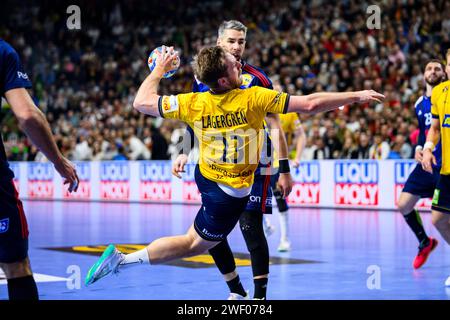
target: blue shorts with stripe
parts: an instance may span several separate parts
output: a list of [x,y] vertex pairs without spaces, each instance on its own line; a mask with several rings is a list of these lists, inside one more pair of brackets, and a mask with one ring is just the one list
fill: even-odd
[[434,194],[432,204],[432,210],[434,210],[445,213],[450,214],[450,175],[444,175],[440,174],[438,182]]
[[0,180],[0,263],[12,263],[24,260],[28,254],[28,227],[22,204],[18,197],[13,180]]
[[237,224],[241,215],[245,208],[249,199],[249,196],[241,198],[232,197],[224,192],[217,184],[217,183],[205,178],[201,173],[198,164],[195,169],[195,180],[198,188],[201,194],[202,201],[202,205],[195,218],[194,227],[197,233],[204,239],[210,241],[220,241],[224,240]]
[[441,168],[433,166],[433,175],[423,170],[421,164],[417,164],[416,166],[408,178],[402,191],[415,195],[419,196],[422,198],[429,198],[433,197],[434,191],[438,182],[439,178],[439,173]]
[[270,214],[272,213],[272,198],[271,179],[274,175],[261,175],[259,170],[256,170],[254,178],[254,184],[253,184],[249,200],[247,205],[244,211],[256,211],[261,213]]

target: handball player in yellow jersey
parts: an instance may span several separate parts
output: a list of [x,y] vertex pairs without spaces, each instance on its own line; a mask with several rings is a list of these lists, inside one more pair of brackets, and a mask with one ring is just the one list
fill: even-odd
[[240,215],[247,204],[253,180],[253,174],[258,165],[262,136],[263,120],[267,113],[278,113],[295,112],[311,114],[333,110],[343,105],[373,101],[381,101],[385,96],[372,90],[336,93],[321,92],[303,96],[294,96],[261,87],[253,87],[245,90],[239,89],[241,82],[241,63],[232,55],[219,46],[204,48],[198,53],[193,64],[194,73],[199,80],[210,87],[210,92],[181,94],[169,96],[159,96],[157,92],[159,83],[165,73],[173,68],[173,61],[179,57],[171,46],[167,51],[165,46],[158,56],[156,67],[140,86],[133,105],[136,110],[149,115],[182,120],[192,127],[200,144],[200,158],[195,174],[196,182],[202,197],[202,205],[187,233],[183,235],[161,238],[153,241],[146,248],[127,255],[120,252],[112,245],[108,246],[98,261],[91,267],[85,280],[85,284],[89,285],[107,275],[138,264],[158,264],[185,257],[198,255],[212,248],[225,239],[237,223]]

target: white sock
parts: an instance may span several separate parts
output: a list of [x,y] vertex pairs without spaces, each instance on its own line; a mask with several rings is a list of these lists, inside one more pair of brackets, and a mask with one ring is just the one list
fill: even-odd
[[147,250],[147,248],[145,248],[134,252],[130,254],[124,254],[124,258],[125,258],[120,264],[121,267],[134,265],[148,263],[146,264],[150,264],[149,257]]
[[280,231],[281,237],[281,241],[288,241],[288,209],[287,211],[281,212],[279,212]]

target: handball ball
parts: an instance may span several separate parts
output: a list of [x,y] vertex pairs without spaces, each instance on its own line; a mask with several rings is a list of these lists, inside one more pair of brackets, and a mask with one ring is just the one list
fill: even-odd
[[[157,50],[162,53],[162,46],[155,48],[150,54],[148,58],[148,66],[152,72],[156,65],[157,54],[156,56],[156,50]],[[169,78],[174,75],[177,71],[180,65],[180,60],[178,56],[174,59],[173,64],[173,69],[162,76],[165,78]],[[166,48],[167,52],[169,49],[167,46]]]

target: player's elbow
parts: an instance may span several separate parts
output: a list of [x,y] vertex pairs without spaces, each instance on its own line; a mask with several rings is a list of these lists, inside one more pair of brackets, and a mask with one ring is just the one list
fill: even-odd
[[138,111],[140,111],[143,106],[144,106],[144,102],[143,100],[138,98],[139,97],[136,97],[133,102],[133,108]]
[[20,126],[20,127],[25,128],[31,123],[33,123],[41,117],[41,113],[40,112],[37,108],[33,107],[34,108],[28,108],[23,110],[19,113],[16,114],[16,117]]
[[312,97],[311,98],[311,94],[306,96],[295,96],[291,97],[289,104],[288,112],[295,112],[301,114],[313,114],[317,112],[318,105],[317,100]]
[[147,114],[155,115],[154,114],[158,109],[158,97],[157,95],[153,95],[150,97],[146,97],[144,100],[143,98],[138,96],[134,99],[133,104],[133,108],[138,111]]

